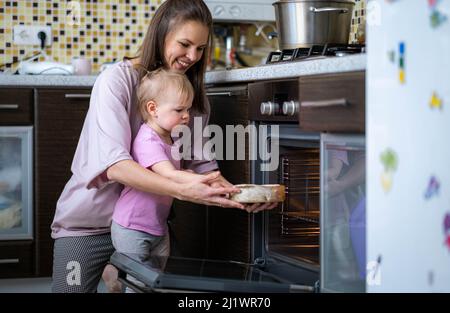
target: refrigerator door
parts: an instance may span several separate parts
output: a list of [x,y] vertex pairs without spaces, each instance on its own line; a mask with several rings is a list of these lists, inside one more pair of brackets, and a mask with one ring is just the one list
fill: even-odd
[[175,257],[152,256],[145,259],[135,254],[128,254],[115,252],[111,258],[111,264],[119,269],[119,278],[125,285],[138,292],[181,292],[186,291],[193,292],[241,292],[248,293],[267,292],[282,293],[311,291],[309,287],[293,284],[275,275],[265,272],[254,265],[245,264],[231,261],[212,260]]
[[368,46],[366,119],[367,139],[367,288],[368,292],[450,292],[450,171],[449,167],[450,153],[449,135],[450,131],[450,39],[450,1],[437,0],[431,1],[395,1],[373,0],[367,3]]

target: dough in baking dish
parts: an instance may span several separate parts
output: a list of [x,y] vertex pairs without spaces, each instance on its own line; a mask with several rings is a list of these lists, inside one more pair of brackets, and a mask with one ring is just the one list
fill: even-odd
[[255,203],[278,202],[283,202],[285,199],[285,186],[277,184],[264,185],[245,184],[237,185],[234,186],[242,191],[239,193],[231,195],[231,200],[236,201],[242,203]]

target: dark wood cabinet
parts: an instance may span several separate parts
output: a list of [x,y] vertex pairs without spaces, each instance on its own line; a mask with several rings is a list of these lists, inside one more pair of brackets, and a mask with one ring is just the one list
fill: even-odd
[[30,277],[34,275],[34,264],[33,241],[5,241],[0,243],[0,278],[11,278]]
[[307,76],[299,78],[299,121],[300,129],[307,131],[358,133],[364,133],[365,129],[365,71],[355,72],[321,75]]
[[53,254],[53,241],[50,228],[53,219],[57,201],[64,187],[71,175],[71,165],[89,104],[90,89],[37,89],[35,108],[36,115],[35,132],[35,199],[36,207],[35,214],[36,236],[36,276],[50,276],[52,272]]
[[[244,128],[248,126],[249,117],[248,106],[248,86],[246,85],[220,86],[208,90],[211,108],[210,125],[219,125],[223,132],[223,160],[219,159],[217,161],[222,174],[227,180],[233,184],[246,184],[250,183],[249,139],[246,134],[244,141],[239,142],[238,137],[232,133],[226,132],[226,127],[230,128],[238,126]],[[217,259],[234,260],[244,262],[249,262],[251,250],[250,244],[251,240],[251,215],[245,211],[237,209],[216,207],[210,206],[207,211],[208,215],[207,234],[208,258]],[[234,156],[232,160],[226,159],[227,153],[227,143],[233,143]],[[244,160],[238,159],[238,151],[244,149]]]
[[[188,257],[233,260],[245,262],[250,261],[251,223],[251,216],[245,211],[236,209],[211,206],[206,206],[180,201],[174,201],[173,210],[175,218],[171,221],[172,237],[172,255]],[[226,142],[233,140],[234,144],[234,160],[223,160],[217,154],[219,167],[223,176],[233,184],[241,184],[250,183],[250,161],[248,155],[249,144],[248,135],[245,139],[245,160],[236,160],[237,148],[242,149],[242,144],[238,144],[237,138],[226,137],[226,125],[235,126],[240,125],[245,128],[248,124],[248,96],[247,85],[216,86],[207,90],[208,98],[211,106],[210,125],[217,125],[223,130],[223,159],[227,152]],[[211,138],[215,137],[214,133]]]
[[31,88],[23,89],[25,88],[0,88],[0,124],[5,126],[28,125],[33,124],[33,89]]

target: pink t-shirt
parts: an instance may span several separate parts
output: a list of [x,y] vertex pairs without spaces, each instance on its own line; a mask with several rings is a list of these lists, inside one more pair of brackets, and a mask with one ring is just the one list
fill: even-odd
[[[100,74],[95,83],[91,94],[90,105],[83,127],[71,167],[72,175],[65,187],[56,205],[56,210],[53,222],[51,226],[52,238],[101,234],[110,232],[110,228],[114,207],[123,188],[121,184],[107,180],[105,172],[110,166],[122,160],[132,159],[130,152],[132,141],[138,132],[142,122],[137,105],[136,90],[138,78],[138,74],[129,60],[124,60],[107,69]],[[183,161],[183,168],[190,169],[199,174],[218,169],[217,163],[213,161],[202,160],[198,158],[190,161]],[[209,115],[209,104],[207,103],[208,114],[192,113],[189,126],[193,129],[194,116],[202,116],[202,127],[207,126]],[[201,155],[202,146],[192,144],[193,155]],[[192,142],[202,140],[193,136]],[[208,139],[203,138],[203,143]],[[201,132],[193,133],[201,135]]]
[[[164,196],[143,192],[125,185],[114,208],[113,220],[123,227],[145,232],[153,235],[162,236],[167,233],[167,218],[170,212],[170,208],[172,204],[173,198],[169,196]],[[162,161],[170,161],[176,169],[180,170],[180,161],[173,159],[171,151],[172,146],[165,143],[153,129],[146,124],[143,124],[140,129],[133,143],[132,150],[132,155],[133,159],[145,168],[149,168],[155,164]]]

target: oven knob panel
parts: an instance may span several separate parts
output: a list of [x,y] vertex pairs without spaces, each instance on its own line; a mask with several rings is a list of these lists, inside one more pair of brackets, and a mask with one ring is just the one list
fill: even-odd
[[265,102],[262,102],[260,106],[260,111],[262,115],[266,115],[271,116],[277,115],[279,112],[279,105],[276,103],[269,101]]
[[299,108],[299,103],[295,101],[286,101],[283,103],[282,110],[284,115],[289,116],[293,116],[298,114]]

